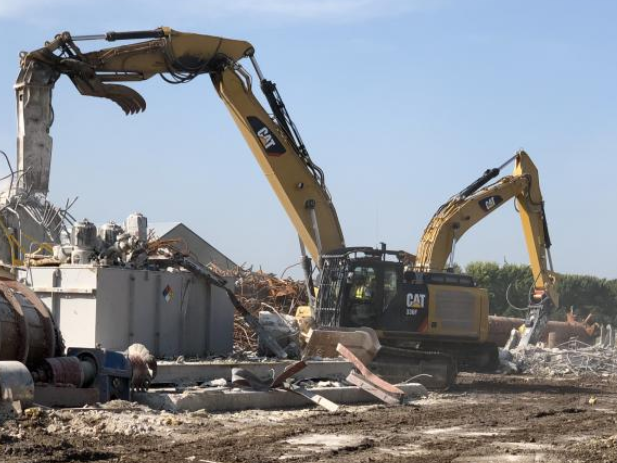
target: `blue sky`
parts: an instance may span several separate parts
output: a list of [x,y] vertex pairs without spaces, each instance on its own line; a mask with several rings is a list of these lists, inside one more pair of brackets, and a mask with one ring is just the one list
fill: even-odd
[[[165,25],[181,30],[248,40],[254,44],[264,74],[276,82],[315,161],[323,168],[349,245],[372,245],[384,240],[390,247],[414,251],[422,232],[437,206],[488,168],[499,165],[521,147],[528,151],[540,169],[553,240],[553,257],[557,271],[617,278],[615,234],[617,120],[617,2],[558,0],[504,2],[497,0],[175,0],[133,0],[98,2],[91,0],[0,0],[0,23],[4,38],[0,43],[0,148],[14,157],[16,128],[13,83],[18,73],[18,51],[35,49],[64,29],[76,34],[143,29]],[[111,101],[81,97],[65,77],[58,82],[54,95],[54,152],[50,198],[58,203],[79,195],[74,214],[101,223],[140,210],[152,221],[183,221],[238,263],[250,263],[276,273],[297,260],[299,253],[295,232],[206,76],[183,86],[170,86],[158,78],[135,86],[149,103],[145,113],[127,118]],[[467,234],[457,247],[457,260],[461,265],[473,260],[524,263],[527,259],[521,228],[513,206],[507,205]]]

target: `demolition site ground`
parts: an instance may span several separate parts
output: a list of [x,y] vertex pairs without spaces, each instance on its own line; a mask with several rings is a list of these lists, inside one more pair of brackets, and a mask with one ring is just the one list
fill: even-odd
[[202,412],[174,414],[149,410],[139,405],[122,402],[110,403],[105,410],[29,410],[17,421],[6,420],[0,428],[0,461],[8,463],[113,462],[203,462],[210,463],[291,461],[296,462],[391,462],[402,461],[425,462],[617,462],[617,380],[592,377],[560,379],[470,374],[462,374],[454,388],[399,407],[374,406],[344,407],[335,413],[314,409],[278,411],[249,411],[221,414]]

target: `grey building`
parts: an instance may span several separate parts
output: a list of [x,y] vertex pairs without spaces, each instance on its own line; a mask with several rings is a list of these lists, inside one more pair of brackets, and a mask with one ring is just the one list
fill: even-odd
[[192,256],[197,258],[201,264],[206,265],[213,263],[221,269],[230,270],[238,266],[230,259],[201,237],[184,224],[180,222],[156,222],[148,224],[151,232],[156,238],[163,239],[179,239],[186,245],[188,250]]

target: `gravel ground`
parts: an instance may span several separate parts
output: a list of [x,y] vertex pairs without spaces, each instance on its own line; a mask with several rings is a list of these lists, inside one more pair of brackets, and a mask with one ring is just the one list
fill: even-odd
[[617,462],[617,380],[604,378],[559,379],[467,374],[461,376],[456,387],[446,393],[433,394],[428,398],[407,406],[390,408],[383,406],[345,407],[335,414],[313,409],[286,411],[250,411],[228,414],[209,414],[205,412],[174,414],[156,412],[131,404],[120,402],[108,404],[108,410],[50,411],[34,409],[17,421],[6,420],[0,427],[0,461],[8,463],[113,462],[143,462],[151,463],[202,462],[211,463],[292,461],[297,462],[472,462]]

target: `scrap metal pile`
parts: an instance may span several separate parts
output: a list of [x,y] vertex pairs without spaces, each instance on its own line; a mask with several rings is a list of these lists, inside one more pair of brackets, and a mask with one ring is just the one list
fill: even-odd
[[528,373],[539,376],[595,375],[604,376],[610,376],[617,375],[617,350],[614,345],[603,343],[592,346],[574,339],[553,349],[530,346],[524,349],[512,351],[512,360],[515,364],[519,372]]
[[[210,268],[218,274],[235,281],[235,293],[240,303],[255,316],[259,316],[259,312],[270,312],[279,315],[285,320],[294,315],[298,307],[308,304],[306,289],[303,283],[289,278],[281,278],[261,270],[255,271],[251,268],[238,267],[232,270],[222,270],[211,263]],[[258,336],[252,331],[247,329],[242,315],[236,314],[234,326],[234,344],[236,351],[247,351],[252,352],[258,350]]]
[[297,307],[308,303],[304,282],[297,281],[290,278],[283,279],[261,270],[255,271],[251,268],[238,267],[232,270],[222,270],[213,265],[209,267],[218,274],[236,281],[236,295],[246,308],[252,311],[268,309],[291,315],[295,314]]

